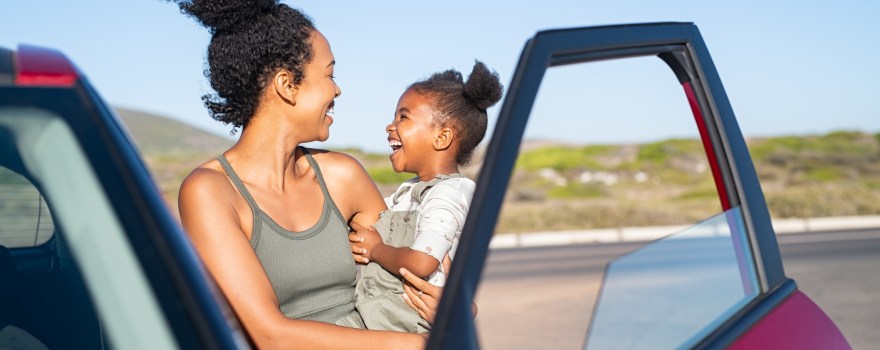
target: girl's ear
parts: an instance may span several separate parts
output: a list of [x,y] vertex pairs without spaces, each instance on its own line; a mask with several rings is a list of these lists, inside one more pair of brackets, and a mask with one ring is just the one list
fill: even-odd
[[453,143],[454,135],[454,131],[450,128],[441,128],[437,133],[435,139],[433,143],[433,148],[438,151],[443,150],[449,149]]
[[294,82],[294,78],[293,73],[285,69],[279,69],[273,77],[272,86],[277,96],[292,105],[296,105],[295,97],[298,89]]

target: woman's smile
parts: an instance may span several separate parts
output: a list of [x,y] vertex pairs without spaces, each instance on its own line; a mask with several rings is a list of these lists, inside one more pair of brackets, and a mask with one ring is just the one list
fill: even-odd
[[335,106],[335,100],[330,103],[330,105],[325,113],[325,118],[329,120],[329,124],[332,125],[333,121],[333,116],[335,112],[334,108]]

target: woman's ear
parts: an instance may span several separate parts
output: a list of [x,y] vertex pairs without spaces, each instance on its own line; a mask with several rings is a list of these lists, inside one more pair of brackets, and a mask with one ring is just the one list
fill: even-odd
[[272,87],[274,88],[276,95],[292,105],[296,105],[295,97],[298,89],[294,82],[294,78],[293,73],[285,69],[280,69],[274,74],[272,82]]
[[453,142],[454,136],[454,131],[450,128],[441,128],[436,135],[433,145],[434,149],[438,151],[443,150],[450,148]]

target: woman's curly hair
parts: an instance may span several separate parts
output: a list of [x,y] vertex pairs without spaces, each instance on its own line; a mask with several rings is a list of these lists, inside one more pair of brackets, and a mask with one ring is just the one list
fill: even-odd
[[468,164],[475,148],[484,138],[487,127],[487,109],[498,102],[502,98],[503,87],[499,80],[498,74],[489,70],[482,62],[476,61],[467,81],[464,81],[461,73],[453,69],[433,74],[428,78],[412,84],[409,88],[421,94],[433,97],[434,124],[455,129],[458,142],[458,150],[455,159],[460,166]]
[[212,36],[207,53],[207,68],[204,72],[216,94],[203,95],[202,99],[212,118],[227,124],[232,124],[234,133],[236,128],[247,126],[257,107],[261,93],[273,75],[281,68],[293,72],[295,85],[302,81],[304,67],[311,59],[313,55],[310,36],[314,28],[312,21],[300,11],[280,3],[276,0],[192,0],[188,1],[176,1],[182,12],[196,19],[208,29]]

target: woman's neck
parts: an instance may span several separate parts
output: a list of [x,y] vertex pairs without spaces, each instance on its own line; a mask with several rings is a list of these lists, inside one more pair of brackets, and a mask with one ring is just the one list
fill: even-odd
[[239,139],[231,150],[234,156],[243,166],[240,172],[245,174],[250,180],[272,188],[283,190],[286,179],[295,179],[307,173],[308,165],[306,159],[296,159],[296,150],[301,142],[296,136],[292,126],[276,118],[255,115],[247,126],[243,128]]

